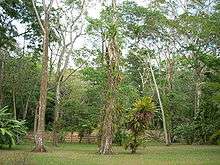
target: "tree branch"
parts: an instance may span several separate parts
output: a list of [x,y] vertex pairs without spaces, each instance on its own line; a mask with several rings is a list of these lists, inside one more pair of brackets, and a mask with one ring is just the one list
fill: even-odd
[[45,34],[45,30],[40,18],[40,17],[35,4],[35,0],[32,0],[33,7],[38,21],[41,28],[44,34]]
[[62,83],[64,83],[66,81],[76,72],[86,64],[86,62],[82,63],[79,67],[75,69],[63,80],[62,79]]
[[50,0],[50,2],[47,8],[46,7],[46,12],[49,12],[52,6],[54,0]]

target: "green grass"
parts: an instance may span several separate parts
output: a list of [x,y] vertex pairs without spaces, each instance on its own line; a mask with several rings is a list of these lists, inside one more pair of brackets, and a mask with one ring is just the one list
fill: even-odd
[[29,151],[33,148],[33,144],[24,144],[22,145],[18,145],[14,147],[10,150],[0,150],[0,165],[22,165],[24,161],[28,165],[149,165],[162,165],[160,164],[167,165],[178,164],[195,165],[200,164],[204,165],[209,164],[220,164],[220,146],[213,146],[177,145],[173,145],[168,147],[160,144],[150,144],[145,147],[147,148],[140,148],[136,154],[132,155],[121,147],[114,147],[115,155],[100,155],[96,153],[97,149],[97,145],[83,144],[63,144],[56,148],[51,146],[51,144],[47,144],[48,153],[33,153]]

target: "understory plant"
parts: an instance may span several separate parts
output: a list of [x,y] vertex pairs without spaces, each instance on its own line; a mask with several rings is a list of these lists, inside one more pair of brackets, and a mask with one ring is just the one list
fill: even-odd
[[125,149],[130,149],[131,151],[131,153],[136,153],[137,148],[142,144],[144,137],[145,129],[146,131],[148,127],[150,122],[153,117],[155,110],[155,106],[153,101],[151,97],[144,97],[141,99],[136,101],[130,111],[129,111],[127,116],[125,125],[127,130],[126,133],[127,133],[126,136],[124,143]]
[[24,121],[20,121],[13,119],[12,118],[10,113],[7,113],[7,108],[2,108],[4,109],[0,109],[0,147],[2,147],[2,145],[9,145],[9,149],[12,145],[15,145],[16,141],[17,140],[26,134],[26,130],[25,123]]

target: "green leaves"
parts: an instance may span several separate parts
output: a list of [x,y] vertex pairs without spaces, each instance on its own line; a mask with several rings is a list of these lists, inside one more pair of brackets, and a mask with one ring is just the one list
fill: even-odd
[[6,129],[4,128],[0,128],[2,136],[3,135],[5,135]]
[[154,112],[155,110],[156,109],[153,101],[152,98],[148,97],[143,97],[142,100],[137,100],[134,104],[134,106],[133,104],[135,110],[137,111],[148,112],[146,111],[150,112]]
[[170,21],[159,11],[150,9],[151,8],[146,8],[142,6],[139,6],[133,2],[127,2],[122,5],[120,12],[123,25],[124,29],[124,33],[133,39],[138,38],[146,38],[152,36],[155,34],[163,33],[162,32],[165,27],[163,26],[167,26]]
[[26,127],[23,125],[25,124],[24,121],[19,121],[11,119],[11,114],[6,112],[7,110],[7,108],[2,108],[4,109],[0,109],[0,145],[5,144],[5,145],[8,144],[9,146],[14,145],[15,145],[15,142],[19,136],[24,136],[26,133]]
[[100,16],[100,18],[96,19],[89,17],[87,17],[87,22],[88,20],[89,24],[87,27],[87,33],[94,36],[98,36],[106,40],[110,40],[114,37],[117,41],[118,45],[121,45],[123,41],[122,30],[122,23],[119,11],[118,9],[114,10],[113,9],[112,7],[106,7],[105,9],[101,11]]
[[151,119],[152,119],[154,113],[156,109],[153,101],[151,97],[143,97],[142,99],[138,100],[134,103],[132,108],[128,113],[127,117],[127,121],[125,123],[127,130],[127,135],[125,139],[125,149],[130,148],[132,151],[132,153],[135,153],[137,148],[142,142],[143,139],[142,136],[147,128]]

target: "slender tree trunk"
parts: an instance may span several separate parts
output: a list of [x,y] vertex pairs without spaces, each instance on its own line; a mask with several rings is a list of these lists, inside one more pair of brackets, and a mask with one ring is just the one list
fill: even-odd
[[34,123],[34,137],[35,137],[37,130],[38,121],[38,117],[39,113],[38,114],[39,106],[38,101],[35,109],[35,113],[33,114],[35,114]]
[[[194,109],[193,120],[198,117],[198,116],[200,113],[200,104],[202,93],[202,87],[203,73],[203,69],[205,69],[201,62],[197,53],[195,52],[193,52],[193,59],[195,63],[194,64],[194,72],[195,88],[195,92],[194,105]],[[192,144],[194,140],[194,136],[191,141]],[[204,117],[202,116],[201,116],[199,117]]]
[[26,118],[29,106],[30,99],[36,87],[37,83],[38,82],[36,82],[32,90],[32,91],[29,92],[27,100],[25,104],[25,108],[23,114],[23,120],[27,119]]
[[25,108],[24,106],[24,102],[22,94],[21,95],[20,97],[21,101],[21,105],[23,112]]
[[[70,54],[69,52],[68,55],[66,57],[63,68],[61,70],[61,63],[62,65],[64,55],[66,51],[66,46],[65,41],[64,39],[63,48],[61,54],[59,58],[57,70],[56,85],[56,95],[55,108],[54,115],[53,132],[53,145],[56,146],[58,145],[58,130],[59,132],[58,124],[58,120],[60,116],[60,100],[61,96],[60,95],[60,91],[62,80],[63,75],[68,65]],[[73,42],[72,36],[72,32],[71,30],[70,36],[71,46],[70,50],[74,49],[73,48],[73,45],[75,41]]]
[[203,70],[206,68],[202,67],[201,61],[200,63],[199,58],[200,57],[197,57],[196,53],[193,53],[193,57],[195,61],[195,67],[194,71],[195,81],[195,94],[194,113],[194,117],[198,117],[197,116],[200,110],[200,103],[202,92],[202,80]]
[[196,94],[195,92],[195,101],[194,105],[195,103],[194,107],[195,105],[194,112],[194,116],[196,117],[199,111],[200,107],[200,103],[202,92],[201,84],[203,83],[201,83],[200,72],[197,76],[196,74],[197,78],[196,76],[195,90]]
[[29,107],[29,103],[31,95],[31,93],[29,93],[25,106],[25,108],[23,114],[23,120],[25,120],[27,115],[27,112]]
[[16,109],[16,99],[15,92],[15,88],[13,87],[12,91],[13,105],[13,111],[14,119],[16,120],[17,119],[17,115],[15,114],[17,114]]
[[[58,62],[56,82],[56,99],[55,106],[54,119],[54,123],[53,128],[54,126],[53,133],[53,145],[56,146],[57,146],[58,142],[58,134],[59,128],[57,127],[58,125],[58,120],[61,115],[62,115],[60,111],[60,100],[61,96],[60,95],[60,91],[63,79],[62,81],[62,79],[65,71],[68,66],[69,61],[71,54],[71,52],[68,52],[66,58],[64,62],[64,65],[62,69],[61,68],[62,63],[64,58],[64,54],[66,53],[66,50],[69,44],[70,44],[70,51],[74,50],[73,49],[73,46],[77,39],[81,34],[81,33],[73,37],[73,30],[74,26],[73,26],[76,20],[75,20],[71,26],[70,31],[70,43],[68,44],[66,44],[65,39],[65,37],[63,37],[63,46]],[[84,10],[84,5],[85,1],[83,1],[83,3],[81,11],[82,13]],[[78,18],[79,18],[81,14],[80,14]]]
[[195,100],[196,98],[195,105],[195,114],[197,114],[199,110],[200,106],[200,101],[202,92],[201,87],[201,82],[197,81],[199,82],[196,82],[196,96]]
[[56,99],[55,106],[54,119],[53,134],[53,145],[56,146],[57,146],[58,142],[58,132],[59,128],[58,127],[58,122],[60,109],[59,105],[60,107],[60,87],[61,83],[59,79],[57,82],[56,89]]
[[73,143],[72,142],[73,131],[71,131],[71,141],[69,142]]
[[167,59],[167,93],[169,94],[168,98],[169,96],[168,103],[168,116],[169,114],[168,121],[169,119],[168,124],[168,136],[169,144],[171,144],[171,131],[173,126],[172,125],[173,122],[172,117],[173,119],[172,114],[174,113],[173,110],[174,110],[173,103],[173,99],[172,95],[170,95],[173,90],[173,85],[172,80],[173,82],[173,77],[174,69],[173,71],[174,66],[174,62],[173,59]]
[[139,72],[140,77],[141,81],[141,84],[140,93],[143,98],[144,94],[145,85],[144,74],[144,70],[143,73]]
[[167,65],[167,71],[168,75],[167,75],[168,89],[170,91],[172,91],[173,87],[172,83],[173,79],[173,71],[174,73],[173,69],[174,65],[174,61],[171,59],[167,59],[168,65],[167,63],[168,67]]
[[4,56],[1,50],[0,52],[0,110],[3,106],[3,82],[4,68],[4,57],[2,56]]
[[158,87],[155,77],[154,73],[150,60],[150,58],[148,57],[150,69],[153,80],[155,87],[159,103],[162,115],[163,125],[164,133],[165,137],[165,141],[166,145],[170,145],[169,140],[167,129],[166,120],[164,111],[163,106],[161,99],[160,93]]
[[45,112],[46,108],[47,92],[48,74],[48,53],[49,37],[48,26],[49,16],[48,12],[49,11],[45,12],[44,29],[45,30],[44,33],[43,52],[43,60],[42,71],[42,75],[40,87],[40,94],[39,103],[38,114],[37,125],[37,129],[35,137],[35,147],[33,150],[33,151],[38,152],[45,152],[46,150],[43,143],[43,139],[45,128]]

